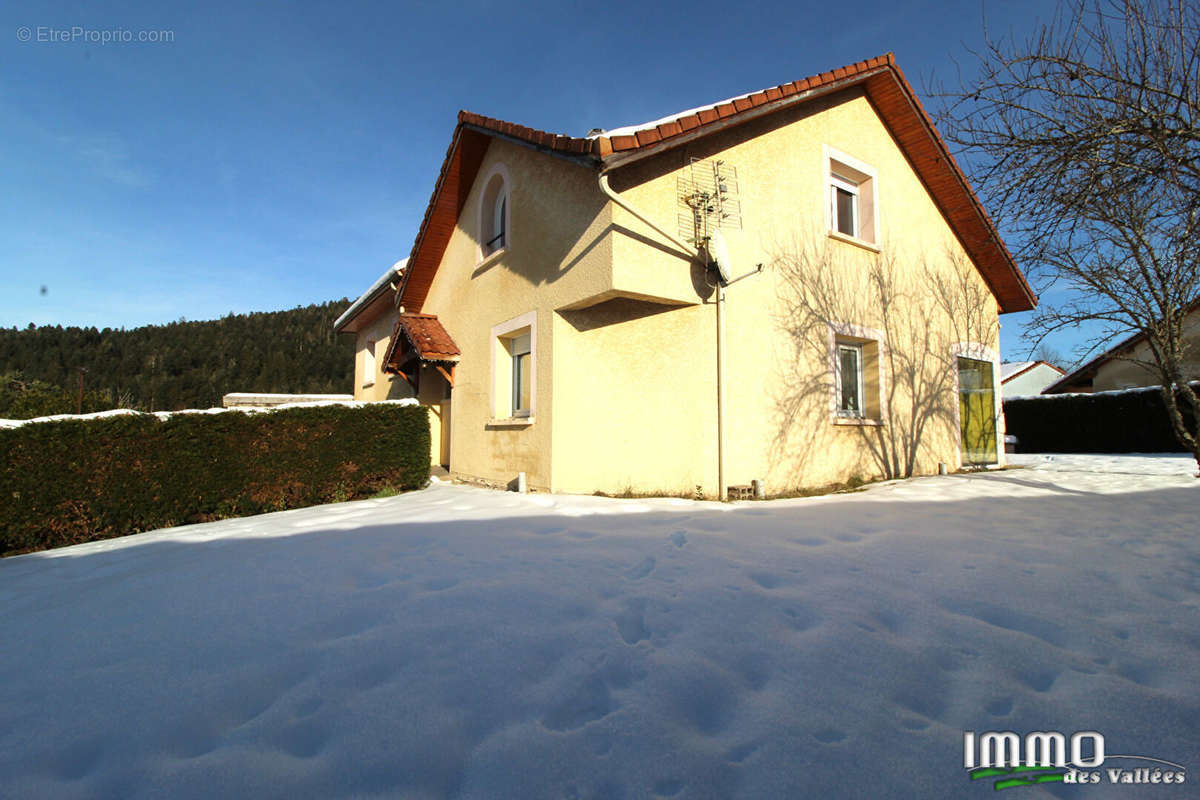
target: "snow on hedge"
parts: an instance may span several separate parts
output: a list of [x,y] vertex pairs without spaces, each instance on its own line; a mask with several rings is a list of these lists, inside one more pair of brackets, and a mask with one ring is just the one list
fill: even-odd
[[205,409],[187,409],[174,411],[143,412],[130,409],[115,409],[85,414],[65,414],[46,416],[23,420],[0,419],[0,428],[13,428],[28,424],[69,420],[85,420],[132,414],[151,413],[160,419],[165,419],[178,414],[263,413],[296,408],[327,406],[335,405],[350,407],[360,407],[380,402],[401,405],[416,405],[418,400],[412,398],[378,401],[315,400],[258,407],[254,406],[216,407]]
[[[1197,481],[1184,475],[1082,473],[1059,461],[1053,467],[918,479],[825,498],[737,504],[509,494],[441,484],[407,495],[189,526],[0,561],[0,772],[6,797],[105,797],[720,798],[966,798],[992,795],[991,782],[970,782],[962,766],[963,731],[1100,730],[1111,753],[1146,755],[1194,766],[1200,747],[1200,540],[1196,529]],[[1194,797],[1194,787],[1094,787],[1088,797]],[[1052,797],[1062,789],[1018,789],[1021,798]]]

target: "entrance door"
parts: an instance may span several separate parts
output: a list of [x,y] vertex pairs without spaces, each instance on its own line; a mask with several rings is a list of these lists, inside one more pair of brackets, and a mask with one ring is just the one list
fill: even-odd
[[430,436],[430,461],[431,467],[441,466],[449,469],[450,461],[451,423],[451,405],[452,385],[440,367],[423,364],[420,369],[419,387],[416,394],[419,403],[429,410]]
[[447,382],[445,388],[445,395],[440,405],[441,409],[440,454],[440,464],[448,470],[450,466],[451,418],[451,402],[452,386]]
[[959,357],[957,361],[958,365],[960,400],[960,418],[963,460],[964,464],[989,464],[997,462],[997,426],[993,364],[988,361]]

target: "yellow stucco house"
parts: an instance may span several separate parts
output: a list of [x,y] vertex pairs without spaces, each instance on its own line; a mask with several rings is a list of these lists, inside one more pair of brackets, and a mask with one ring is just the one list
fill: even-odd
[[431,410],[435,459],[458,478],[505,486],[522,476],[531,490],[698,493],[713,498],[756,481],[769,494],[851,480],[924,473],[1002,459],[997,314],[1031,309],[1037,300],[890,54],[638,126],[570,138],[462,111],[412,252],[355,301],[334,327],[356,336],[355,399],[415,396]]

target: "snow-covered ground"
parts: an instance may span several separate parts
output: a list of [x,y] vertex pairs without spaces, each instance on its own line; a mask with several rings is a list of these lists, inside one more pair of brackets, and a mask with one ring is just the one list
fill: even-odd
[[[729,506],[698,502],[507,494],[444,484],[406,495],[191,526],[0,561],[0,796],[9,797],[803,798],[961,798],[993,796],[992,781],[970,781],[963,768],[962,731],[1100,730],[1109,753],[1144,755],[1191,766],[1185,786],[1044,786],[1015,789],[1013,797],[1196,797],[1200,780],[1200,485],[1182,457],[1024,457],[1034,468],[900,481],[853,494]],[[1109,768],[1164,766],[1110,758]]]
[[1138,453],[1119,454],[1010,454],[1006,456],[1009,464],[1033,469],[1068,472],[1086,472],[1119,475],[1145,476],[1150,475],[1195,475],[1197,471],[1196,461],[1190,454],[1180,453],[1142,454]]

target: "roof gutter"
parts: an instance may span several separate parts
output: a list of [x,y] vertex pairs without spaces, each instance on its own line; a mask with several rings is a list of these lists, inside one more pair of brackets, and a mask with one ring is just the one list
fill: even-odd
[[518,146],[555,157],[580,166],[593,167],[597,165],[599,158],[590,154],[565,153],[556,149],[472,123],[462,123],[462,127],[489,137],[499,139]]

